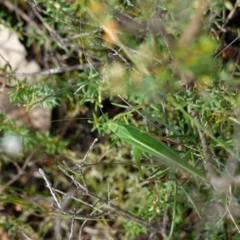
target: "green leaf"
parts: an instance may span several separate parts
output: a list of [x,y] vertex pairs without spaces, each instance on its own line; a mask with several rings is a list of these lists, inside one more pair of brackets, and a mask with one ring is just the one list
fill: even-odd
[[194,175],[200,177],[200,178],[205,180],[206,178],[206,174],[200,171],[181,158],[165,144],[159,140],[145,133],[140,132],[137,128],[128,125],[111,122],[109,122],[108,127],[113,131],[115,135],[121,139],[121,140],[126,142],[143,152],[148,153],[166,162],[167,163],[172,163]]

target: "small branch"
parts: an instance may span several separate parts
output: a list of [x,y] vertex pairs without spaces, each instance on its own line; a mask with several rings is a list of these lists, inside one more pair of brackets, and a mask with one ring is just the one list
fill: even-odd
[[214,58],[214,60],[218,58],[222,53],[232,45],[233,45],[233,43],[237,41],[240,37],[240,35],[238,35],[234,40],[225,47],[217,54],[216,55]]
[[196,124],[198,131],[201,142],[201,146],[202,146],[203,153],[206,163],[208,171],[208,177],[211,178],[216,176],[217,175],[216,172],[213,167],[211,161],[211,155],[209,150],[208,147],[207,137],[204,131],[198,126],[201,126],[201,124],[199,116],[195,109],[193,109],[192,112],[192,116],[195,120],[197,124]]
[[16,181],[23,175],[26,168],[27,168],[28,164],[34,155],[37,151],[33,151],[35,152],[30,153],[27,157],[22,167],[20,168],[18,164],[14,161],[12,161],[13,164],[16,168],[18,172],[17,171],[17,175],[10,180],[3,186],[1,186],[0,195],[4,191],[6,187],[11,185]]
[[[73,233],[75,226],[75,214],[72,216],[71,223],[71,232],[70,230],[69,238],[67,239],[71,240],[73,237]],[[73,212],[75,213],[75,211]]]
[[105,213],[101,213],[93,216],[89,215],[77,214],[75,212],[69,211],[71,212],[66,211],[62,211],[64,210],[58,208],[57,206],[53,206],[58,213],[62,215],[71,217],[71,219],[74,215],[74,219],[77,220],[97,220],[106,215]]
[[[92,149],[95,144],[98,140],[96,137],[90,146],[88,150],[80,164],[84,163],[89,153]],[[76,165],[79,166],[79,164]]]
[[88,196],[97,200],[103,204],[105,204],[105,207],[111,212],[115,212],[115,214],[131,221],[141,226],[154,231],[159,231],[163,230],[159,226],[157,227],[125,211],[111,203],[113,200],[110,201],[109,192],[108,193],[108,197],[107,199],[103,199],[99,197],[90,191],[83,185],[74,178],[74,176],[70,175],[67,171],[60,167],[59,167],[62,172],[71,179],[76,187],[83,192],[83,194]]
[[24,20],[29,23],[29,26],[30,24],[32,28],[34,28],[39,35],[43,36],[44,34],[43,32],[35,22],[26,14],[18,7],[17,7],[10,2],[12,1],[6,0],[2,0],[4,5],[11,11],[13,11],[18,15]]
[[[81,240],[81,239],[83,228],[88,220],[85,220],[82,224],[79,231],[79,240]],[[95,211],[94,209],[93,212],[89,215],[93,215]],[[100,208],[104,206],[104,203],[101,207],[100,205]]]
[[45,181],[48,188],[49,188],[50,192],[54,199],[59,209],[61,209],[61,206],[52,188],[50,183],[47,178],[44,172],[41,168],[39,168],[39,172],[42,176]]
[[92,67],[93,66],[99,66],[103,64],[99,62],[94,62],[90,64],[89,63],[81,64],[73,66],[61,67],[54,68],[47,70],[42,71],[33,73],[17,73],[19,72],[4,74],[0,74],[0,77],[8,78],[11,77],[27,77],[32,76],[30,77],[36,76],[40,76],[49,75],[66,72],[66,71],[81,70],[87,69]]
[[[99,211],[97,212],[103,213],[103,211],[99,208],[95,207],[94,205],[90,204],[89,203],[82,200],[73,196],[69,196],[67,195],[68,198],[72,199],[77,202],[79,202],[85,205],[94,209],[94,211]],[[53,188],[52,188],[54,191],[62,195],[64,196],[62,197],[66,197],[66,194],[63,192],[57,189]]]
[[[217,174],[213,167],[211,161],[211,157],[212,159],[210,152],[208,148],[207,136],[204,131],[203,129],[204,129],[201,123],[200,118],[198,112],[194,109],[192,109],[191,115],[195,121],[195,125],[196,125],[199,135],[203,152],[204,158],[205,159],[208,172],[208,178],[210,179],[217,176]],[[192,82],[188,84],[186,84],[186,90],[189,94],[193,91],[194,83]],[[197,98],[196,94],[193,98],[193,103],[196,103]]]
[[208,0],[199,0],[197,3],[196,10],[194,16],[189,22],[188,26],[185,29],[180,39],[180,46],[183,47],[188,46],[191,42],[197,35],[200,30],[202,25],[202,21],[204,14],[210,3],[210,1]]
[[37,104],[41,103],[45,101],[49,98],[61,93],[67,90],[72,89],[79,86],[79,84],[75,84],[77,85],[73,85],[65,88],[60,89],[56,91],[51,94],[47,95],[47,96],[33,103],[29,104],[30,106],[31,107],[32,107]]
[[239,6],[240,2],[240,0],[237,0],[234,5],[232,9],[226,18],[224,24],[225,27],[226,25],[233,16],[235,12]]

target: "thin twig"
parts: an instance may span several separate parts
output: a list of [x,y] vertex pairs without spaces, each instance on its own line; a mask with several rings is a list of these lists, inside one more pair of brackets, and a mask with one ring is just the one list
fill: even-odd
[[234,5],[232,9],[226,18],[224,24],[225,27],[226,25],[233,16],[235,12],[239,6],[240,2],[240,0],[237,0]]
[[6,187],[11,185],[16,181],[23,175],[25,170],[29,163],[29,162],[37,151],[34,151],[29,154],[24,162],[23,167],[22,165],[21,169],[17,163],[13,161],[13,163],[17,169],[18,172],[17,175],[10,180],[3,186],[1,188],[0,194],[1,193],[5,190]]
[[196,124],[198,131],[201,142],[201,146],[202,146],[203,153],[206,163],[208,171],[208,177],[212,178],[212,177],[216,176],[216,172],[213,167],[211,161],[211,155],[209,150],[208,147],[207,137],[204,131],[198,126],[201,125],[200,119],[198,114],[195,109],[192,109],[192,116],[195,120],[198,123]]
[[[231,187],[230,185],[229,194],[230,198],[228,200],[227,198],[226,205],[227,212],[228,212],[231,219],[239,234],[240,234],[240,230],[237,224],[236,223],[236,222],[233,217],[228,205],[228,202],[232,201],[231,200],[232,194]],[[227,194],[226,196],[228,196]]]
[[184,48],[184,47],[189,45],[193,39],[197,36],[198,33],[201,28],[202,24],[202,20],[204,16],[204,12],[205,12],[210,3],[210,1],[208,0],[198,0],[196,3],[197,5],[195,13],[193,17],[186,28],[185,29],[181,37],[179,42],[181,47]]
[[[82,224],[79,231],[79,240],[81,240],[81,238],[82,234],[81,234],[83,230],[84,225],[85,225],[88,220],[85,220]],[[95,213],[95,210],[91,212],[93,213],[89,214],[92,215]],[[102,204],[104,205],[100,206],[100,208],[104,206],[106,204]]]
[[6,74],[0,74],[0,77],[8,78],[11,77],[27,77],[32,76],[30,77],[36,76],[40,76],[49,75],[66,72],[67,71],[82,70],[90,68],[93,66],[99,66],[103,64],[99,62],[94,62],[90,64],[89,63],[81,64],[73,66],[59,67],[46,70],[38,72],[30,73],[24,73],[14,72]]
[[6,0],[2,0],[4,5],[11,11],[13,11],[18,15],[20,15],[22,19],[29,23],[29,25],[30,25],[35,29],[38,34],[42,36],[44,35],[43,31],[39,28],[39,25],[38,25],[26,14],[18,7],[14,6],[11,2],[12,1]]
[[[192,109],[191,115],[195,121],[195,124],[197,128],[199,135],[203,152],[204,158],[205,159],[208,172],[208,178],[210,179],[217,176],[217,174],[213,167],[211,161],[211,157],[212,159],[210,152],[208,148],[207,136],[201,123],[199,115],[195,109]],[[190,93],[192,92],[194,84],[192,83],[188,83],[190,84],[186,84],[186,91]],[[197,98],[195,95],[193,98],[193,102],[195,103],[197,99]]]
[[[73,236],[73,232],[75,227],[75,214],[72,216],[71,223],[71,229],[70,227],[71,230],[69,236],[69,238],[67,239],[71,240]],[[75,211],[73,212],[75,213]]]
[[[161,231],[161,227],[157,227],[135,216],[130,213],[125,211],[111,203],[113,200],[110,201],[109,197],[106,199],[101,198],[96,195],[90,191],[90,190],[75,179],[74,176],[70,175],[66,170],[59,166],[59,169],[67,176],[72,180],[77,189],[81,190],[84,195],[88,196],[97,200],[103,204],[105,204],[105,205],[110,212],[115,212],[115,214],[131,221],[135,222],[135,223],[148,229],[150,229],[156,231]],[[67,214],[65,211],[64,214]],[[81,216],[80,216],[81,218],[83,217]]]
[[[99,208],[98,208],[87,202],[73,196],[69,196],[69,194],[67,197],[77,202],[79,202],[95,210],[96,211],[101,212],[99,213],[103,213],[103,211]],[[63,192],[57,189],[53,188],[52,188],[54,191],[62,195],[64,196],[62,197],[66,197],[66,193]]]
[[91,145],[90,146],[88,150],[80,164],[85,162],[86,159],[88,155],[98,140],[98,138],[95,138]]
[[214,60],[220,55],[228,48],[235,42],[240,38],[240,35],[238,35],[235,39],[220,51],[214,58]]
[[31,103],[31,107],[32,107],[37,104],[41,103],[47,100],[47,99],[52,97],[65,91],[71,89],[75,88],[79,86],[79,84],[75,84],[77,85],[74,85],[64,88],[58,90],[54,92],[39,100],[33,103]]
[[57,206],[53,206],[59,215],[60,214],[66,216],[72,217],[73,215],[74,214],[75,214],[75,219],[80,220],[97,220],[106,215],[105,213],[95,214],[97,215],[92,216],[88,214],[89,215],[78,214],[73,213],[75,212],[69,211],[71,212],[65,211],[63,210],[58,208]]
[[39,168],[39,172],[42,176],[45,181],[46,184],[49,189],[52,196],[53,196],[54,200],[56,203],[59,209],[61,209],[61,206],[52,188],[50,183],[47,178],[44,172],[41,168]]

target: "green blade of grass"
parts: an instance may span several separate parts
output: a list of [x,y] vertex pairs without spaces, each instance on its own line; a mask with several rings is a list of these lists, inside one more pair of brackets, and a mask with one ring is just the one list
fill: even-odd
[[141,151],[148,153],[160,159],[160,160],[164,160],[167,163],[172,163],[194,175],[199,177],[205,180],[207,175],[197,169],[181,158],[173,151],[166,145],[159,140],[145,133],[140,132],[137,128],[125,124],[121,124],[112,122],[108,122],[108,126],[112,132],[113,131],[116,136],[120,138],[120,139],[137,148]]

